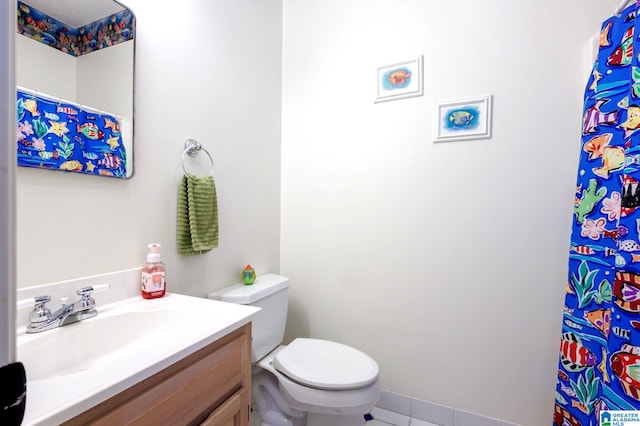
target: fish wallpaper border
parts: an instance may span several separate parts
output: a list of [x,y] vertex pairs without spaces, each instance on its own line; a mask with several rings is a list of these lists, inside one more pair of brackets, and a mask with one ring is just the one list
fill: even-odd
[[135,17],[129,9],[125,9],[117,13],[78,28],[71,27],[49,16],[33,7],[18,1],[17,16],[17,33],[54,48],[75,57],[128,41],[133,39],[135,34]]
[[423,84],[423,55],[411,59],[377,67],[377,83],[375,103],[404,99],[412,97],[423,96],[424,91]]
[[493,95],[454,101],[436,102],[435,142],[461,141],[481,139],[488,139],[492,137],[492,113]]

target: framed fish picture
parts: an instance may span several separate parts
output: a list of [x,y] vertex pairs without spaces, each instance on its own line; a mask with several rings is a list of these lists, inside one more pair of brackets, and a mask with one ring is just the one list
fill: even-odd
[[481,139],[486,139],[491,138],[492,110],[492,95],[489,96],[455,101],[441,102],[436,102],[435,142],[457,141]]
[[423,55],[409,60],[387,65],[381,66],[377,68],[377,90],[374,102],[377,103],[419,96],[423,96]]

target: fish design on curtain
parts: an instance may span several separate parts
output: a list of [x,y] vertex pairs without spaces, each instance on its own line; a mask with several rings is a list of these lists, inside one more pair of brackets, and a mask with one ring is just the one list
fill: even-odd
[[560,345],[560,352],[553,425],[598,425],[601,411],[610,410],[640,410],[640,209],[640,45],[639,4],[633,4],[618,17],[612,17],[603,23],[598,56],[586,87],[582,128],[582,138],[573,219],[567,288]]
[[120,178],[126,178],[126,151],[120,129],[120,122],[115,116],[103,113],[87,111],[77,105],[49,99],[17,90],[16,119],[17,163],[20,166],[50,169]]

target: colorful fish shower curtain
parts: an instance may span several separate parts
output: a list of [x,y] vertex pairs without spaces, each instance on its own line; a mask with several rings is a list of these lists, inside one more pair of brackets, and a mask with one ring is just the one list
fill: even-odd
[[640,208],[640,93],[640,27],[639,4],[634,4],[617,17],[613,17],[604,22],[601,32],[599,53],[586,88],[582,129],[582,139],[573,220],[567,289],[563,319],[553,425],[599,425],[600,414],[608,410],[640,410]]
[[16,116],[17,166],[42,168],[120,178],[127,178],[127,161],[125,145],[120,130],[120,121],[113,115],[85,110],[77,105],[17,90]]

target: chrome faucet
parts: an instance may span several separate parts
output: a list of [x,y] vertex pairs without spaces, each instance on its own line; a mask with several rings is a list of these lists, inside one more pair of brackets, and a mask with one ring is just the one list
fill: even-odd
[[111,284],[102,284],[81,288],[76,291],[77,295],[81,296],[81,299],[71,304],[66,304],[66,300],[63,300],[62,307],[53,313],[44,305],[51,300],[51,296],[42,296],[19,302],[19,305],[27,303],[35,305],[34,309],[29,315],[29,323],[26,328],[26,333],[37,333],[66,325],[96,316],[95,301],[91,296],[94,291],[100,291],[107,290]]

